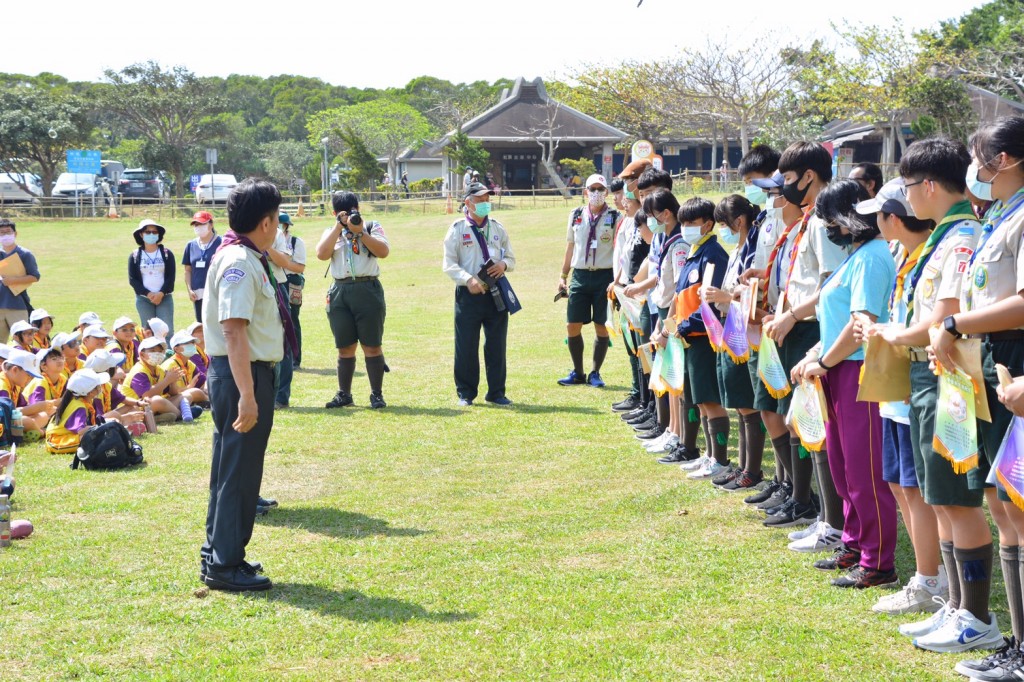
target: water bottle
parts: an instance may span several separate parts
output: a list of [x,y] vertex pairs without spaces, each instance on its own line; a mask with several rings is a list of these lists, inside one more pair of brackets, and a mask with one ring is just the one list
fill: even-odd
[[11,545],[11,509],[9,504],[7,495],[0,495],[0,547],[7,547]]
[[149,403],[146,403],[144,407],[144,419],[147,430],[150,433],[157,433],[157,426],[152,408]]
[[14,409],[12,412],[12,437],[15,442],[20,442],[24,435],[23,422],[23,416],[20,409]]

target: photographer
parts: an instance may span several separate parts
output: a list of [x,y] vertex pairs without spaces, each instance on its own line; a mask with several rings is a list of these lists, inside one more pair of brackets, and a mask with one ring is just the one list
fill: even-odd
[[379,278],[380,270],[378,260],[389,256],[390,248],[382,226],[374,221],[365,221],[358,211],[358,199],[352,192],[338,192],[331,197],[336,224],[324,232],[316,248],[317,259],[330,261],[330,273],[335,280],[328,292],[328,317],[338,351],[337,374],[339,390],[332,400],[326,404],[327,408],[343,407],[354,404],[351,392],[357,344],[362,346],[371,391],[370,408],[387,407],[382,395],[382,383],[386,367],[381,347],[386,313],[384,294]]

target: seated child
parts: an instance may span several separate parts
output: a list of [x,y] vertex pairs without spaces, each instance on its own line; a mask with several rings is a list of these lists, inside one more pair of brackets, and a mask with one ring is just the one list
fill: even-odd
[[118,352],[125,356],[123,367],[132,368],[139,359],[139,341],[136,337],[136,324],[128,317],[124,316],[115,320],[113,324],[113,338],[108,341],[106,348],[113,353]]
[[192,335],[195,340],[196,353],[190,358],[203,378],[203,383],[197,385],[204,386],[208,372],[210,361],[205,349],[204,329],[201,322],[194,322],[185,329],[187,333]]
[[50,334],[53,327],[53,317],[44,309],[39,308],[34,310],[31,314],[29,320],[32,325],[38,328],[33,340],[33,345],[36,350],[50,347],[51,343],[51,339]]
[[83,362],[79,357],[79,350],[80,344],[78,331],[70,333],[61,332],[54,336],[51,342],[51,347],[61,351],[65,360],[63,372],[65,379],[69,378],[74,372],[82,368]]
[[43,403],[47,405],[39,415],[45,424],[52,417],[64,392],[67,378],[63,375],[64,359],[61,350],[54,348],[44,348],[36,352],[36,357],[39,363],[40,377],[34,379],[27,385],[28,405]]
[[45,442],[47,451],[54,454],[68,454],[76,452],[80,444],[82,435],[100,423],[93,401],[100,394],[102,385],[110,381],[109,375],[97,373],[87,369],[77,370],[68,380],[66,390],[53,417],[46,427]]
[[133,436],[138,436],[145,432],[146,428],[144,423],[146,399],[138,400],[125,396],[113,382],[113,377],[115,373],[125,361],[124,355],[117,352],[112,353],[105,349],[97,349],[85,360],[85,368],[101,374],[106,374],[111,377],[111,382],[103,385],[99,395],[94,402],[97,415],[105,421],[116,421],[125,425]]
[[82,350],[79,356],[83,361],[94,351],[105,347],[112,336],[99,325],[91,325],[83,331],[81,344]]
[[48,403],[29,405],[24,394],[24,390],[33,378],[39,377],[38,361],[35,355],[29,352],[12,348],[2,366],[4,372],[0,378],[0,398],[8,398],[14,407],[21,410],[25,441],[32,442],[40,437],[46,422],[42,415]]
[[95,325],[103,325],[102,321],[96,313],[91,311],[80,314],[79,323],[75,330],[80,336],[88,326]]
[[180,403],[179,390],[176,384],[182,373],[176,367],[166,371],[159,365],[164,361],[166,346],[162,338],[153,335],[143,340],[140,344],[140,359],[127,373],[121,387],[121,391],[125,396],[136,400],[149,399],[152,410],[158,421],[175,421],[182,416],[176,404]]
[[205,384],[205,377],[199,373],[195,365],[190,358],[196,352],[195,338],[187,332],[182,331],[175,334],[170,341],[174,354],[163,363],[162,367],[165,371],[176,368],[181,372],[181,378],[175,383],[182,398],[180,405],[183,421],[190,421],[193,417],[198,417],[202,410],[199,404],[208,402],[208,397],[203,388]]
[[166,323],[160,318],[152,318],[146,322],[146,329],[143,333],[148,337],[157,337],[163,340],[165,343],[170,333],[170,330]]
[[27,321],[22,320],[14,323],[11,327],[11,340],[10,344],[12,348],[29,352],[34,352],[33,346],[35,334],[38,330],[34,325]]

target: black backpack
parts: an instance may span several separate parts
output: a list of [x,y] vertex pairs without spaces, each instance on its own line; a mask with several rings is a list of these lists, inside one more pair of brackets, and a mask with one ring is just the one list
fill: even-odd
[[103,469],[118,469],[136,465],[143,461],[142,447],[136,443],[122,424],[111,421],[102,424],[84,434],[74,459],[70,465],[72,469],[77,469],[81,466],[88,470]]
[[6,449],[15,444],[20,444],[21,438],[15,439],[13,432],[12,420],[14,407],[12,401],[7,398],[0,398],[0,448]]

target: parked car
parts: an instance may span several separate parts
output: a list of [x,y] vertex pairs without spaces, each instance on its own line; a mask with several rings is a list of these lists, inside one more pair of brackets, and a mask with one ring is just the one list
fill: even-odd
[[31,173],[2,173],[0,177],[0,203],[38,203],[38,197],[43,196],[43,190],[39,176]]
[[89,173],[72,173],[64,172],[58,178],[53,188],[52,197],[74,202],[77,194],[79,200],[90,199],[98,190],[99,176]]
[[214,203],[219,201],[226,202],[229,194],[238,183],[234,175],[224,174],[206,174],[201,176],[195,190],[195,196],[197,204]]
[[158,171],[152,171],[140,168],[126,170],[121,174],[117,192],[123,199],[134,200],[159,200],[168,196],[168,187],[165,183],[163,174]]

